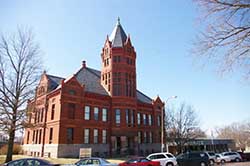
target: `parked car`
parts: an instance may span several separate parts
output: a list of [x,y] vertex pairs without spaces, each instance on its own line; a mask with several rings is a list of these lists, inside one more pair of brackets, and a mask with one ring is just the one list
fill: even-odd
[[242,161],[250,161],[250,153],[248,153],[238,152],[240,155],[242,159]]
[[158,161],[153,161],[146,159],[148,158],[142,157],[135,157],[137,158],[132,158],[128,160],[125,162],[119,164],[119,166],[160,166],[160,162]]
[[181,154],[176,157],[178,165],[179,166],[208,166],[209,164],[209,159],[208,155],[204,152],[189,152]]
[[95,165],[102,166],[117,166],[117,164],[110,163],[110,162],[102,158],[94,157],[89,157],[91,158],[86,158],[82,159],[75,163],[76,166],[86,166],[91,165],[91,166]]
[[225,162],[230,162],[231,160],[229,156],[224,156],[221,154],[216,154],[216,163],[218,164],[222,163],[221,164],[227,163]]
[[209,161],[210,165],[214,165],[216,162],[216,154],[213,152],[205,152],[208,156],[209,157]]
[[175,156],[170,153],[164,152],[162,153],[154,153],[147,156],[147,160],[148,159],[152,161],[159,161],[161,166],[176,166],[177,164],[177,162]]
[[224,156],[228,156],[230,159],[230,161],[234,161],[238,162],[242,161],[242,159],[239,153],[235,152],[223,152],[222,155]]
[[4,164],[4,166],[59,166],[59,164],[53,164],[48,161],[43,159],[33,158],[22,158],[24,159],[20,159],[14,160]]

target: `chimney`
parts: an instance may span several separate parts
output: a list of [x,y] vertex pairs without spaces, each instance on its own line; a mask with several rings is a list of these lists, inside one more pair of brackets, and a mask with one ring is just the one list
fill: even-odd
[[86,61],[82,61],[82,67],[85,68],[86,68]]

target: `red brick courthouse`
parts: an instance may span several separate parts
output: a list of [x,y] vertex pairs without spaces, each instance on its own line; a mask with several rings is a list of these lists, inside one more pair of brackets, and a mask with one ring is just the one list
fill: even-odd
[[136,82],[136,52],[133,46],[129,35],[127,36],[118,19],[118,21],[111,35],[107,37],[104,46],[101,51],[102,67],[101,71],[89,68],[84,60],[80,69],[70,77],[65,79],[57,76],[53,76],[44,72],[37,87],[35,97],[27,103],[30,111],[28,120],[37,127],[31,128],[26,128],[25,133],[23,149],[26,154],[34,156],[63,157],[78,157],[80,148],[92,148],[92,152],[93,156],[103,156],[135,154],[143,154],[160,151],[161,143],[161,110],[164,104],[159,97],[152,99],[137,89]]

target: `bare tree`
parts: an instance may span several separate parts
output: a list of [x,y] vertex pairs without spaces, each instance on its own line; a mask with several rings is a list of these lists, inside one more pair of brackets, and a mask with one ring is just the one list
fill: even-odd
[[199,124],[198,117],[193,107],[184,103],[182,103],[179,108],[175,109],[176,108],[171,108],[167,109],[165,119],[165,123],[167,136],[167,140],[176,144],[178,153],[179,153],[183,152],[184,148],[185,145],[190,141],[191,141],[196,138],[201,137],[205,137],[205,133],[200,129]]
[[27,101],[34,93],[35,86],[41,73],[41,58],[38,44],[34,42],[34,38],[32,34],[31,30],[21,29],[19,28],[16,34],[12,35],[6,35],[2,34],[0,37],[0,126],[1,130],[7,133],[9,138],[8,143],[8,149],[6,158],[6,162],[10,161],[12,160],[13,144],[14,144],[15,132],[24,127],[25,123],[25,117],[26,111],[25,106]]
[[243,78],[250,79],[250,0],[193,0],[198,6],[201,10],[202,16],[201,15],[202,21],[201,27],[206,27],[198,37],[194,44],[194,53],[198,56],[205,60],[205,64],[209,62],[216,63],[218,70],[221,74],[231,72],[237,71],[241,73]]
[[233,139],[235,141],[236,145],[236,146],[239,150],[244,151],[246,147],[246,146],[250,146],[250,136],[249,123],[243,123],[245,122],[240,123],[234,123],[230,125],[220,128],[216,129],[218,136],[216,137],[221,138]]

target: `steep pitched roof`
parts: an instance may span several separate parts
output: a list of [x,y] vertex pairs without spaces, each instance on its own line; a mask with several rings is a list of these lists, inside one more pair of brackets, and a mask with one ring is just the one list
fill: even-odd
[[142,102],[144,103],[148,103],[151,104],[152,103],[152,99],[144,94],[138,90],[137,91],[136,95],[137,93],[137,99]]
[[[85,90],[90,92],[99,93],[97,94],[109,95],[108,93],[103,87],[100,83],[101,76],[101,72],[97,70],[91,68],[85,67],[87,68],[82,68],[77,72],[76,77],[77,79],[80,83],[85,85]],[[136,91],[137,99],[142,102],[150,104],[152,103],[152,99],[144,94],[138,90]]]
[[101,75],[100,71],[95,70],[87,67],[83,68],[82,68],[75,74],[76,78],[79,82],[80,84],[85,85],[85,91],[90,92],[91,92],[104,95],[109,95],[108,93],[102,85],[101,86],[100,79]]
[[[85,86],[85,91],[99,94],[104,95],[109,95],[109,94],[101,84],[101,80],[100,82],[101,76],[101,72],[97,70],[87,67],[83,67],[85,68],[81,68],[75,75],[75,76],[79,83]],[[61,80],[65,79],[60,77],[49,75],[47,75],[49,79],[51,82],[51,86],[54,87],[50,90],[52,90],[58,87],[58,85],[60,85]],[[152,103],[152,99],[144,94],[138,90],[136,91],[137,99],[141,102],[150,104]]]
[[109,38],[110,42],[111,40],[112,46],[113,47],[123,47],[123,45],[127,38],[127,36],[120,23],[120,21],[118,17],[118,21],[116,25]]
[[46,74],[48,79],[49,79],[50,84],[49,89],[50,91],[55,89],[59,86],[57,85],[60,85],[61,81],[65,78],[63,78],[56,76]]

